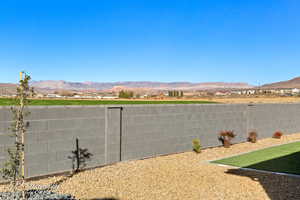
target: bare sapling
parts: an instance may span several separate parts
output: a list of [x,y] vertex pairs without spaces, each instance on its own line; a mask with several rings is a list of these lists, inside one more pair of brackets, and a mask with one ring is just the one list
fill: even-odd
[[0,172],[1,172],[3,178],[10,181],[10,183],[13,187],[13,190],[16,191],[19,186],[21,186],[22,194],[22,199],[26,199],[25,182],[25,137],[26,133],[29,123],[24,118],[30,114],[26,109],[29,103],[29,98],[34,95],[34,90],[29,86],[30,76],[23,72],[20,72],[20,79],[19,83],[17,87],[16,101],[15,106],[11,107],[11,111],[13,116],[13,121],[11,125],[11,129],[12,135],[15,139],[15,145],[8,149],[8,155],[9,157],[7,161],[4,165]]

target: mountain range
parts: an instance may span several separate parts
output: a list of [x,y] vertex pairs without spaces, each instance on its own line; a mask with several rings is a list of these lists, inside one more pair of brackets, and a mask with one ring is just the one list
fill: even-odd
[[[49,80],[47,81],[33,81],[30,85],[34,87],[39,91],[69,90],[80,91],[84,90],[103,91],[109,91],[132,90],[144,90],[142,91],[151,90],[184,90],[188,91],[197,90],[203,90],[226,89],[233,89],[252,88],[256,87],[247,83],[237,82],[238,83],[216,82],[193,83],[189,82],[151,82],[147,81],[110,82],[73,82],[63,81]],[[263,85],[262,84],[261,88],[300,88],[300,77],[296,77],[296,78],[286,81],[277,82]],[[0,92],[11,93],[15,93],[16,84],[4,83],[0,83]]]
[[162,82],[149,82],[145,81],[135,82],[78,82],[56,81],[50,80],[48,81],[36,81],[32,82],[32,86],[36,88],[55,90],[53,89],[66,90],[109,90],[132,89],[156,90],[198,90],[219,89],[242,88],[251,88],[254,87],[246,83],[236,83],[214,82],[199,83],[181,82],[168,82],[170,83]]
[[14,94],[16,91],[16,84],[6,83],[0,83],[0,94]]

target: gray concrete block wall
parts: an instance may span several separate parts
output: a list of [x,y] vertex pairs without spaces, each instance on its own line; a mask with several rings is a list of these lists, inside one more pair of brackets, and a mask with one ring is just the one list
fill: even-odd
[[264,138],[271,137],[275,131],[281,131],[285,133],[293,133],[300,132],[300,104],[256,104],[248,107],[248,130],[256,130],[259,134],[259,138]]
[[170,105],[160,106],[154,105],[143,107],[136,106],[134,107],[124,107],[123,114],[123,135],[122,156],[124,160],[128,160],[167,154],[187,151],[191,150],[191,143],[194,138],[200,138],[203,148],[208,147],[219,146],[218,133],[223,130],[234,130],[237,135],[234,142],[240,142],[244,141],[247,130],[247,120],[246,105]]
[[[9,128],[11,127],[11,122],[8,120],[11,120],[12,117],[10,109],[5,107],[0,107],[0,167],[2,167],[7,158],[8,152],[7,154],[7,149],[11,147],[14,143],[15,141],[15,139],[10,136],[11,132],[10,134]],[[1,181],[1,176],[0,179]]]
[[[73,152],[76,148],[76,138],[79,138],[79,147],[83,149],[87,148],[89,152],[93,154],[91,161],[87,162],[87,167],[92,167],[106,164],[105,163],[105,108],[101,107],[66,107],[60,106],[46,107],[30,107],[30,114],[28,118],[29,124],[25,139],[26,143],[25,149],[26,155],[25,159],[26,163],[26,176],[29,177],[54,173],[67,171],[71,170],[73,166],[71,157]],[[8,128],[11,123],[11,115],[8,108],[2,107],[0,110],[0,131],[0,151],[1,149],[0,159],[5,160],[4,158],[7,158],[6,147],[13,145],[15,139],[8,136],[9,131]]]
[[[29,108],[31,113],[28,118],[30,126],[26,135],[26,176],[29,177],[67,171],[72,169],[72,162],[69,158],[75,149],[75,139],[79,139],[80,148],[86,148],[93,156],[87,167],[100,166],[126,160],[138,159],[179,152],[190,151],[192,147],[191,143],[193,139],[199,138],[204,148],[222,145],[218,140],[218,133],[222,130],[233,130],[237,135],[233,143],[245,142],[249,131],[256,130],[260,138],[271,137],[274,132],[278,130],[285,132],[286,134],[300,132],[300,104],[257,104],[253,105],[239,104],[204,104],[194,105],[131,105],[105,106],[38,106]],[[9,107],[0,107],[0,167],[7,158],[6,149],[14,144],[14,139],[8,136],[8,129],[11,123],[11,115]]]

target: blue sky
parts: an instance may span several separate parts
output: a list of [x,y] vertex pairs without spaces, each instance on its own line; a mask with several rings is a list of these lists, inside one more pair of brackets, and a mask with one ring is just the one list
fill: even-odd
[[70,0],[38,0],[16,1],[12,0],[0,2],[0,82],[16,82],[19,70],[24,70],[30,73],[34,80],[97,81],[101,82],[116,81],[162,81],[166,82],[177,81],[203,82],[212,81],[241,82],[248,82],[255,85],[289,79],[300,75],[300,0],[119,0],[85,0],[80,1]]

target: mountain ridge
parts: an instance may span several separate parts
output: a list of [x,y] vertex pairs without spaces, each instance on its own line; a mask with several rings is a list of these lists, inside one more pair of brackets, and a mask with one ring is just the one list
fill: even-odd
[[268,84],[263,85],[262,88],[300,88],[300,77],[296,77],[294,78],[286,81],[282,81]]
[[[44,91],[65,90],[84,91],[82,90],[104,91],[108,91],[133,90],[142,90],[144,91],[149,90],[153,91],[158,90],[162,91],[171,90],[185,90],[189,91],[196,90],[204,90],[227,89],[243,89],[256,88],[256,87],[244,82],[202,82],[198,83],[185,81],[161,82],[151,81],[128,81],[106,82],[96,82],[92,81],[78,82],[74,82],[62,80],[43,80],[39,81],[32,81],[30,85],[34,87],[38,90]],[[285,81],[276,82],[263,85],[258,88],[272,89],[275,88],[300,88],[300,76],[289,80]],[[10,83],[0,83],[0,88],[2,92],[14,93],[17,84]]]
[[112,82],[90,82],[92,81],[84,82],[70,82],[62,80],[55,81],[53,80],[47,80],[45,81],[33,81],[31,84],[33,87],[45,89],[53,89],[76,90],[110,90],[116,87],[122,87],[130,89],[139,89],[141,88],[155,90],[165,90],[178,89],[185,90],[218,89],[222,88],[226,89],[235,88],[251,88],[255,87],[247,83],[239,82],[234,83],[228,82],[205,82],[201,83],[183,82],[165,82],[143,81],[134,81]]

